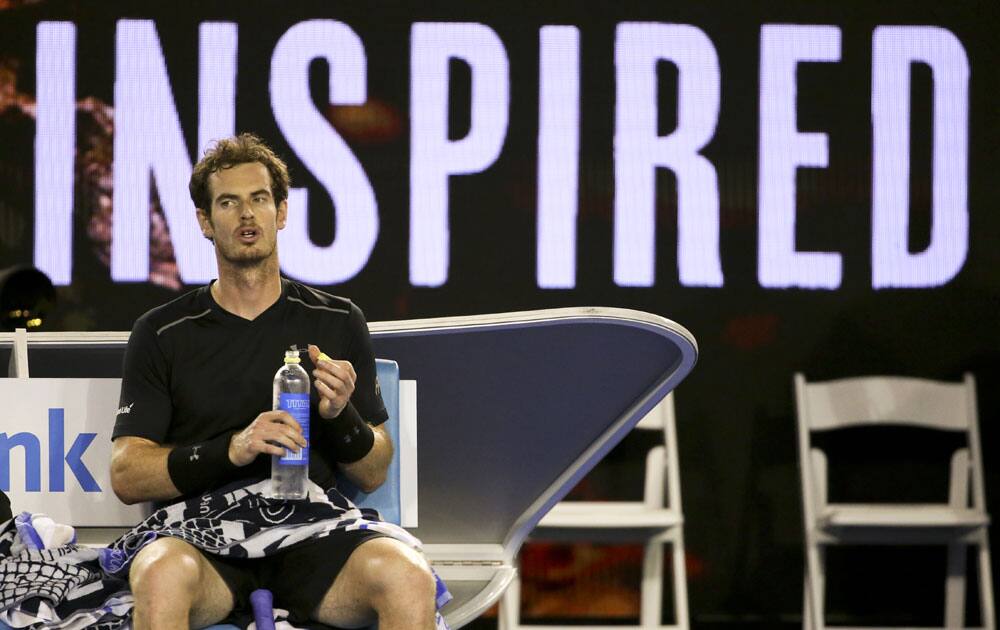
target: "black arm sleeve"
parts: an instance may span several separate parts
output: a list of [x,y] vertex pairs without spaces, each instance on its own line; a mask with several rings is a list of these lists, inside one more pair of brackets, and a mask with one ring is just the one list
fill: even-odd
[[144,318],[140,318],[135,324],[129,339],[124,359],[120,400],[112,440],[124,436],[142,437],[161,444],[165,442],[172,415],[172,407],[168,383],[169,373],[167,363],[154,331]]

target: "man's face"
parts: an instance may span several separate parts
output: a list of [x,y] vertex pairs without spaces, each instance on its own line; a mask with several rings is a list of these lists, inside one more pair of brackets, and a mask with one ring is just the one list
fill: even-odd
[[270,174],[262,163],[253,162],[241,164],[211,174],[208,181],[212,202],[211,215],[199,209],[197,214],[204,235],[214,239],[217,252],[225,261],[240,266],[253,266],[276,255],[277,231],[285,226],[287,211],[287,202],[283,201],[276,206],[271,190]]

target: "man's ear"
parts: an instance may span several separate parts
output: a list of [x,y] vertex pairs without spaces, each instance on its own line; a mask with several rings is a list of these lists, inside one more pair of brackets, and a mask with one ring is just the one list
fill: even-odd
[[288,199],[284,200],[278,205],[276,219],[277,223],[277,227],[279,230],[284,228],[286,224],[287,216],[287,200]]
[[205,237],[210,240],[213,240],[214,236],[214,229],[210,215],[198,207],[196,211],[197,218],[202,232]]

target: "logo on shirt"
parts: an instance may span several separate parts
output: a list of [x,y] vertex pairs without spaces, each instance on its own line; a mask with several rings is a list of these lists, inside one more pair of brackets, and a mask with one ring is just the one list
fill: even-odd
[[130,414],[131,410],[135,403],[132,403],[127,405],[119,407],[117,411],[117,415]]
[[192,447],[192,452],[189,458],[189,461],[197,461],[200,457],[198,451],[201,447],[201,445],[196,445]]

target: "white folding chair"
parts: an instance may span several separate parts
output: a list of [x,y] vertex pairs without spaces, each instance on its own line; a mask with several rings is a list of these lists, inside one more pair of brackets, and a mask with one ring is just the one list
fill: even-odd
[[[565,539],[563,534],[571,530],[573,539],[586,541],[588,529],[592,534],[613,533],[615,539],[645,540],[643,560],[639,628],[688,630],[688,615],[683,527],[673,395],[671,393],[636,425],[636,430],[650,430],[662,432],[664,443],[651,448],[646,455],[643,501],[563,501],[557,504],[541,520],[531,538],[546,539],[549,533],[559,529],[559,540]],[[572,626],[538,625],[523,625],[520,621],[520,575],[514,580],[501,600],[499,614],[499,630],[533,629],[558,630]],[[672,545],[672,579],[676,623],[662,626],[664,555],[665,545]],[[588,623],[587,628],[602,628]],[[629,627],[614,625],[616,629]]]
[[[947,545],[947,570],[945,578],[945,628],[964,628],[967,546],[976,546],[982,627],[994,630],[995,619],[988,536],[989,517],[986,510],[974,380],[968,373],[960,384],[901,377],[868,377],[809,383],[800,372],[795,378],[806,553],[804,580],[803,628],[819,630],[825,629],[825,547],[838,544],[908,545],[937,543]],[[966,446],[955,451],[951,459],[948,503],[832,503],[828,501],[827,455],[813,444],[813,434],[838,428],[899,425],[965,434]]]

